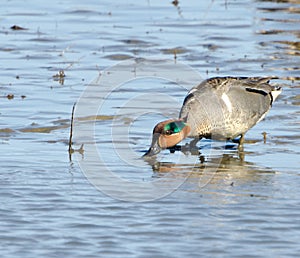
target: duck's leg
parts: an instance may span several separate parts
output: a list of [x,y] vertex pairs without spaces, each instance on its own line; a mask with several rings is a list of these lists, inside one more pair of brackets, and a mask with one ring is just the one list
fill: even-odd
[[240,138],[239,141],[239,146],[244,144],[245,140],[245,134],[242,133]]
[[195,137],[191,142],[190,140],[189,146],[191,149],[194,148],[196,148],[197,143],[202,139],[199,137]]
[[239,147],[238,155],[240,160],[243,161],[244,161],[245,157],[244,149],[242,145],[241,147]]
[[241,136],[238,142],[238,149],[240,153],[243,153],[244,149],[243,144],[245,140],[244,134],[241,134]]
[[246,134],[241,134],[239,141],[238,140],[239,146],[242,146],[245,140],[245,139],[244,135]]

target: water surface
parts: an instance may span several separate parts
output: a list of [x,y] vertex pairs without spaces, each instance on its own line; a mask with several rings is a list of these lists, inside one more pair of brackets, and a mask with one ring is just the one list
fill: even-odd
[[[144,257],[298,257],[300,233],[299,168],[300,139],[299,134],[299,52],[299,1],[179,1],[178,5],[165,1],[90,1],[86,3],[78,1],[54,1],[46,5],[41,1],[4,1],[1,10],[0,117],[1,154],[0,193],[1,197],[0,218],[1,256],[9,257]],[[139,183],[165,180],[164,189],[171,192],[162,198],[146,202],[122,201],[107,195],[95,188],[80,168],[77,161],[93,161],[93,156],[89,152],[89,140],[85,143],[83,155],[77,152],[69,159],[68,147],[69,127],[72,107],[84,90],[110,67],[130,58],[154,58],[158,60],[169,60],[192,67],[203,79],[214,76],[278,76],[273,83],[282,86],[283,91],[264,120],[248,132],[244,151],[240,154],[234,144],[225,150],[216,143],[204,140],[200,144],[202,157],[165,151],[153,162],[148,163],[138,158],[148,149],[153,125],[166,117],[176,117],[188,87],[192,87],[195,78],[185,78],[177,72],[175,82],[151,77],[127,81],[108,95],[104,105],[95,122],[95,144],[106,164],[98,167],[98,176],[108,167],[120,178]],[[112,128],[129,130],[126,139],[116,138],[116,145],[112,145]],[[136,164],[132,164],[123,159],[123,153],[129,153]],[[115,192],[122,188],[108,182],[106,186]],[[170,96],[167,101],[161,102],[158,94]],[[170,191],[177,182],[183,182],[176,191]],[[80,148],[80,142],[74,142],[74,149]],[[265,143],[262,132],[268,133]],[[138,96],[134,102],[126,103]]]

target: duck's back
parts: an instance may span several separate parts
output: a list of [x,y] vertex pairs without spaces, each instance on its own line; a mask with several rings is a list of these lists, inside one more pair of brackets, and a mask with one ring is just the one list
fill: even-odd
[[184,119],[189,124],[192,130],[189,136],[194,137],[200,136],[200,137],[232,139],[246,132],[264,117],[270,108],[273,102],[280,93],[280,89],[270,85],[268,81],[272,78],[266,78],[226,77],[216,77],[204,81],[189,92],[184,101],[180,114],[180,118]]

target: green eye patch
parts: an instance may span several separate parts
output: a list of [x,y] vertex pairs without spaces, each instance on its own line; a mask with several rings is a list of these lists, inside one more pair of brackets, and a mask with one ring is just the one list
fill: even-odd
[[171,134],[180,132],[186,125],[184,122],[180,121],[174,121],[176,122],[171,122],[165,125],[164,128],[164,133],[169,135]]

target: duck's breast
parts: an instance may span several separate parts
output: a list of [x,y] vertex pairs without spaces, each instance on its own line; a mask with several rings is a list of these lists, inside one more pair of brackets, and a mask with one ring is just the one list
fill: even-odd
[[226,98],[226,103],[216,94],[212,91],[205,90],[203,91],[191,91],[187,96],[180,112],[180,118],[185,120],[189,124],[191,128],[190,137],[195,137],[199,136],[202,137],[227,138],[224,133],[226,130],[226,122],[229,115],[228,110],[230,100]]

